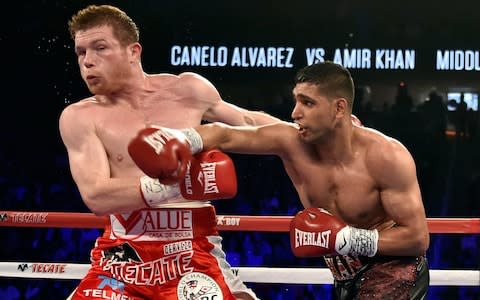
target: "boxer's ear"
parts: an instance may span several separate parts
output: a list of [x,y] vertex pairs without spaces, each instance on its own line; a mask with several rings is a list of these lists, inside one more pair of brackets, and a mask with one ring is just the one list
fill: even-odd
[[342,117],[344,116],[348,109],[348,103],[346,99],[344,98],[338,98],[334,99],[334,106],[336,114],[336,116],[341,118]]
[[131,44],[127,47],[127,51],[129,58],[130,63],[134,63],[142,61],[141,60],[142,46],[137,42]]

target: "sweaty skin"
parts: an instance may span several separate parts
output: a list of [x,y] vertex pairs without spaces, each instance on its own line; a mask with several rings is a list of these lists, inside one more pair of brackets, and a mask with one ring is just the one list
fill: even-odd
[[350,115],[342,101],[330,103],[318,90],[314,84],[300,83],[294,88],[295,107],[292,113],[295,123],[280,123],[253,128],[235,128],[220,124],[209,124],[196,127],[204,142],[204,149],[219,148],[223,151],[250,154],[272,154],[280,157],[304,207],[322,207],[341,219],[349,225],[359,228],[380,230],[377,254],[395,256],[412,256],[423,255],[428,247],[429,237],[424,208],[416,175],[416,169],[414,161],[407,149],[398,141],[372,129],[352,124]]
[[146,207],[139,192],[139,177],[144,175],[133,162],[127,152],[127,145],[140,129],[150,125],[157,125],[175,128],[191,127],[199,124],[202,120],[223,122],[233,125],[262,125],[279,120],[261,112],[252,112],[223,101],[215,87],[206,79],[194,73],[183,73],[179,75],[165,74],[147,75],[142,68],[140,58],[142,49],[140,43],[133,43],[125,48],[115,37],[110,26],[104,25],[77,32],[75,36],[75,48],[82,77],[93,96],[74,103],[65,108],[60,117],[60,132],[68,153],[72,175],[86,204],[94,214],[103,215],[134,211]]

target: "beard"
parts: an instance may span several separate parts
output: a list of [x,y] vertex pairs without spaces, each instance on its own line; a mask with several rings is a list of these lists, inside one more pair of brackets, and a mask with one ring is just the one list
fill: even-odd
[[309,143],[316,144],[324,144],[329,142],[332,138],[334,134],[334,130],[330,128],[325,128],[321,130],[317,130],[316,132],[309,136],[305,138],[305,141]]

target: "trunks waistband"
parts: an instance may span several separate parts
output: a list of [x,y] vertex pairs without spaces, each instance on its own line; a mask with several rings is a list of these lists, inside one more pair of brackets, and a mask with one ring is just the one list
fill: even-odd
[[140,241],[170,241],[186,239],[191,239],[204,236],[214,235],[218,235],[215,210],[213,206],[196,208],[167,208],[145,209],[139,210],[129,213],[110,215],[110,223],[107,227],[103,236],[104,238]]
[[350,255],[331,255],[327,256],[324,256],[325,263],[330,270],[335,280],[340,281],[350,280],[354,278],[366,268],[371,260],[371,258],[366,257],[362,256]]

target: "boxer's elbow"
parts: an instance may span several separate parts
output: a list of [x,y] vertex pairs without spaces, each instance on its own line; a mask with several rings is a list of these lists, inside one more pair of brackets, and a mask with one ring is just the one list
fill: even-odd
[[253,126],[257,125],[257,123],[253,117],[248,115],[244,115],[244,119],[245,125],[249,126]]
[[102,205],[101,201],[98,200],[98,197],[95,197],[95,195],[90,194],[88,195],[82,195],[83,200],[85,205],[86,205],[91,212],[97,216],[104,216],[109,214],[109,211],[105,205]]
[[86,192],[81,193],[81,195],[85,205],[86,205],[91,212],[97,216],[104,216],[112,213],[112,206],[107,204],[104,197],[103,193],[101,193],[93,188]]
[[225,150],[231,139],[231,132],[228,128],[231,126],[221,123],[216,122],[202,126],[200,130],[198,130],[202,138],[203,142],[203,146],[204,150],[208,150],[214,148],[222,150]]
[[428,229],[423,235],[419,242],[419,247],[421,251],[422,255],[423,254],[427,251],[429,247],[430,239]]
[[412,242],[413,246],[411,248],[414,253],[411,253],[416,256],[424,255],[428,249],[429,247],[430,239],[428,229],[420,232],[417,231],[414,235],[411,235],[414,237]]

